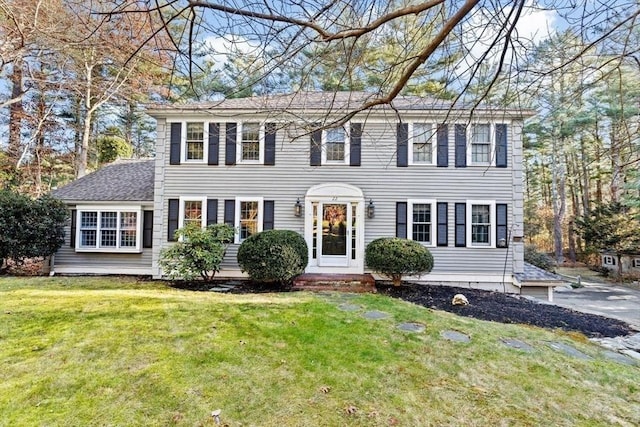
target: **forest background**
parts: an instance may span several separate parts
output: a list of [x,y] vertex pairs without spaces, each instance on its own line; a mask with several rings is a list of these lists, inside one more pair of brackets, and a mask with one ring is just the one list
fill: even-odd
[[177,103],[316,90],[364,90],[376,95],[365,104],[353,109],[352,114],[390,102],[401,93],[450,100],[473,109],[481,103],[536,112],[526,123],[524,165],[526,242],[553,255],[557,262],[593,259],[598,250],[611,249],[620,254],[640,252],[640,26],[637,22],[640,9],[638,1],[490,0],[445,1],[379,0],[347,1],[181,1],[0,0],[0,187],[37,197],[120,157],[154,157],[155,123],[144,111],[148,103]]

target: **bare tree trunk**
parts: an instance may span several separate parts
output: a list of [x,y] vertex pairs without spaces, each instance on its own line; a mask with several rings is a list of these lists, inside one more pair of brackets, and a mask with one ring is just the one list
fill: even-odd
[[12,98],[18,100],[10,105],[9,110],[9,128],[8,151],[10,161],[16,165],[20,157],[22,141],[21,140],[21,131],[24,114],[23,102],[20,98],[23,93],[22,85],[23,79],[22,60],[18,57],[13,64],[13,69],[10,78],[12,86]]
[[610,149],[611,163],[611,171],[610,192],[611,202],[616,203],[619,201],[622,174],[620,150],[620,146],[621,144],[618,137],[619,123],[612,123],[611,130],[611,145]]
[[580,153],[581,165],[582,169],[581,171],[582,177],[581,181],[582,189],[582,202],[583,206],[582,215],[588,215],[590,211],[590,181],[588,167],[588,162],[585,144],[584,137],[580,137]]

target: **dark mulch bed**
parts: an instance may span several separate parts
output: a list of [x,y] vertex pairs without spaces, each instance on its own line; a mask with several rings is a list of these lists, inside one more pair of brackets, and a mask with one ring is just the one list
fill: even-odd
[[[442,310],[464,316],[490,321],[524,324],[553,329],[558,328],[569,331],[578,331],[589,337],[611,337],[628,335],[633,332],[627,323],[618,320],[596,315],[584,313],[554,305],[540,303],[524,298],[497,292],[492,292],[473,289],[442,286],[427,286],[403,283],[399,288],[389,285],[377,285],[380,293],[434,309]],[[464,294],[470,304],[466,306],[455,306],[451,304],[453,296],[459,293]]]
[[[456,287],[419,285],[403,282],[402,286],[395,287],[387,283],[376,283],[379,293],[427,307],[477,319],[505,323],[524,324],[553,329],[558,328],[568,331],[578,331],[589,337],[611,337],[628,335],[634,332],[625,322],[601,316],[584,313],[553,305],[540,303],[524,298],[503,293]],[[180,289],[199,291],[208,291],[219,286],[232,284],[235,286],[226,292],[237,294],[288,291],[288,288],[275,288],[244,280],[235,281],[216,281],[211,284],[200,282],[175,282],[170,285]],[[467,306],[453,306],[451,302],[454,295],[460,293],[465,295],[471,304]]]

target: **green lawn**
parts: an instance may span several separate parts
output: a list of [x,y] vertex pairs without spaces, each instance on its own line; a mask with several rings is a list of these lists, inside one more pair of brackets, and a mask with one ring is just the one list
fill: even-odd
[[[178,291],[157,282],[140,282],[124,278],[1,278],[0,283],[0,426],[175,425],[215,425],[210,412],[221,408],[221,422],[230,426],[454,425],[459,426],[530,425],[640,425],[640,369],[604,360],[600,349],[579,336],[556,333],[540,329],[478,321],[428,309],[376,295],[360,295],[347,301],[391,314],[387,320],[365,320],[359,312],[339,311],[340,296],[318,296],[308,293],[232,295]],[[561,340],[594,357],[591,361],[578,360],[552,350],[545,341]],[[519,352],[499,344],[499,337],[520,338],[535,346],[534,353]],[[439,332],[451,328],[472,336],[470,345],[443,341]],[[427,326],[424,333],[405,333],[395,327],[402,321],[417,321]]]

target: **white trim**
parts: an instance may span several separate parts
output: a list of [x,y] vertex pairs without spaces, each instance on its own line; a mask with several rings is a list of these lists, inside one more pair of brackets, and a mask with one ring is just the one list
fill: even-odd
[[78,267],[55,267],[51,269],[50,274],[52,276],[56,274],[86,274],[109,275],[153,275],[152,267],[125,267],[121,266],[113,267],[115,266],[103,267],[90,267],[86,266]]
[[257,233],[263,231],[263,227],[264,197],[259,197],[244,196],[235,198],[234,221],[235,235],[234,239],[234,243],[239,244],[244,240],[240,240],[240,210],[241,202],[258,202]]
[[[142,206],[138,205],[128,207],[119,205],[75,205],[76,225],[74,251],[84,253],[142,253],[143,226],[142,222],[144,218]],[[100,227],[101,214],[105,212],[117,212],[116,237],[116,247],[100,247],[100,242],[101,238]],[[120,247],[120,230],[121,213],[136,213],[136,247]],[[81,230],[81,218],[83,212],[96,212],[96,245],[91,247],[85,246],[81,246],[82,237]]]
[[[181,125],[180,157],[180,163],[197,164],[208,163],[208,150],[209,128],[209,121],[193,120],[183,120],[185,121],[180,121]],[[186,143],[187,127],[187,123],[203,123],[203,159],[186,159],[186,154],[187,148]]]
[[429,242],[418,241],[425,247],[436,247],[437,214],[436,205],[436,199],[407,199],[407,237],[409,240],[413,240],[413,204],[429,204],[431,208],[431,224],[430,235],[431,241]]
[[[321,156],[321,165],[348,165],[350,156],[350,122],[343,124],[343,125],[328,129],[322,129]],[[344,141],[344,157],[343,161],[328,161],[327,158],[326,146],[327,142],[327,131],[338,128],[341,127],[344,131],[345,138]]]
[[[471,248],[496,248],[495,236],[496,232],[496,204],[495,200],[466,200],[466,229],[467,243],[466,247]],[[489,239],[489,244],[472,244],[472,205],[490,205],[490,226],[488,235]]]
[[[257,120],[246,120],[244,121],[237,122],[236,139],[236,164],[264,164],[265,138],[265,123],[261,121]],[[242,128],[245,123],[257,123],[259,127],[259,160],[242,160]]]
[[[419,122],[408,122],[408,163],[411,167],[413,165],[420,166],[435,166],[437,163],[437,128],[435,123],[427,122]],[[414,124],[431,125],[431,139],[430,137],[432,147],[431,154],[431,162],[416,162],[413,160],[414,156],[413,150],[414,146]]]
[[[491,167],[495,166],[495,152],[496,148],[495,133],[495,122],[482,121],[478,120],[468,124],[466,129],[467,141],[467,148],[466,152],[467,158],[467,166]],[[472,129],[474,125],[486,125],[489,124],[489,163],[481,163],[473,162],[472,159],[473,144],[472,137],[473,136]]]
[[201,203],[202,214],[201,223],[201,227],[206,227],[207,209],[207,197],[179,196],[179,210],[178,225],[178,229],[183,228],[184,224],[184,205],[186,201],[200,201]]

